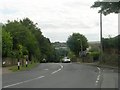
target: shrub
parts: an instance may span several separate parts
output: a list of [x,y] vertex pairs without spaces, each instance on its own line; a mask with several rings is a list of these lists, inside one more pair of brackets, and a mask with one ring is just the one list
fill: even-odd
[[98,52],[91,52],[90,55],[93,59],[93,61],[95,61],[99,60],[100,53]]

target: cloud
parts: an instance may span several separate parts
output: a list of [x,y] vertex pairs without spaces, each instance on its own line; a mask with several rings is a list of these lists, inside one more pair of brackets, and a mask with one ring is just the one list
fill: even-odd
[[[101,39],[95,37],[99,37],[99,18],[98,9],[91,9],[90,6],[97,0],[87,0],[89,1],[83,0],[9,0],[0,0],[0,17],[2,22],[5,23],[8,19],[11,20],[18,19],[22,19],[26,17],[30,18],[30,19],[36,23],[38,23],[38,25],[41,29],[43,33],[46,37],[50,38],[51,41],[55,41],[57,40],[62,41],[66,41],[68,36],[74,32],[78,32],[85,35],[88,39],[90,41],[95,40],[99,40]],[[118,20],[118,16],[114,14],[110,14],[110,15],[103,17],[103,36],[111,35],[113,36],[117,35],[118,31]]]

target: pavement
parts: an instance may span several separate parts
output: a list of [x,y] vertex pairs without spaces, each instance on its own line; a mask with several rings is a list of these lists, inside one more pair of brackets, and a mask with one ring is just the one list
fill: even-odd
[[102,68],[100,67],[88,65],[75,63],[43,63],[30,70],[17,72],[11,73],[7,73],[3,74],[2,79],[2,87],[5,88],[118,88],[118,72],[113,69]]

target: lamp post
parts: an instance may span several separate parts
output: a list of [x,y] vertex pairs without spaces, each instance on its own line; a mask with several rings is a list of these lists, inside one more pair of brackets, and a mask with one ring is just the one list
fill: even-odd
[[81,52],[83,51],[82,43],[81,39],[77,39],[79,42],[80,40]]
[[[83,47],[81,39],[77,39],[79,41],[80,41],[81,52],[80,50],[81,54],[80,52],[82,58],[83,48]],[[81,57],[82,61],[84,60],[82,59]]]

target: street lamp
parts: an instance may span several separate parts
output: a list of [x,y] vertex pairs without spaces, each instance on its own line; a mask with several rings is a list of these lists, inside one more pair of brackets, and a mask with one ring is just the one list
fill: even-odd
[[80,40],[81,51],[80,52],[82,53],[80,53],[82,57],[83,48],[81,39],[77,39],[79,42]]
[[[81,39],[78,39],[76,40],[80,41],[81,51],[80,55],[81,53],[81,57],[82,57],[83,53],[83,47]],[[85,59],[81,58],[83,62],[85,61],[83,60]]]
[[80,43],[81,45],[80,44],[81,48],[81,53],[83,50],[82,43],[81,39],[76,39],[81,42]]

